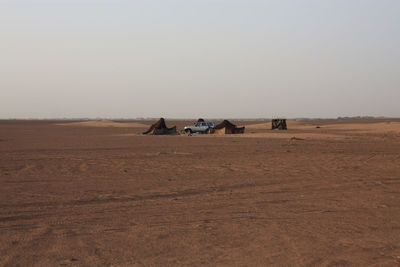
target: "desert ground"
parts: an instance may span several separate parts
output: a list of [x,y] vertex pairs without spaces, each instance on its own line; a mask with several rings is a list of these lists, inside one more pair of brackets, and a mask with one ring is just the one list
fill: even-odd
[[[270,122],[252,121],[232,121],[239,126],[246,125],[246,133],[242,135],[203,135],[147,136],[139,135],[154,121],[0,121],[0,266],[267,266],[400,266],[400,119],[377,118],[362,119],[288,121],[288,131],[270,131]],[[195,121],[167,121],[167,125],[180,128]]]

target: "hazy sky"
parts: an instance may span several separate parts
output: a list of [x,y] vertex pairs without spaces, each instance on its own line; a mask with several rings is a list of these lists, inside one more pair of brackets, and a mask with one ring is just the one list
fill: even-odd
[[130,0],[0,0],[0,118],[115,117],[129,118],[142,117],[190,118],[205,117],[270,117],[275,116],[298,117],[327,117],[369,115],[400,116],[400,1],[370,0],[261,1],[251,0],[188,0],[174,1]]

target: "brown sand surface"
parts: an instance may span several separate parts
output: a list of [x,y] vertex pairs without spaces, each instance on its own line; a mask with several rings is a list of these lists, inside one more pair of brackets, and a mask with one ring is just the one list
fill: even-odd
[[[151,122],[122,122],[118,123],[141,123],[143,127],[108,127],[112,121],[96,127],[91,127],[54,121],[0,121],[0,266],[199,266],[204,265],[223,266],[400,266],[400,134],[398,121],[381,121],[369,120],[288,122],[289,131],[269,131],[269,123],[232,121],[240,126],[246,124],[246,134],[235,136],[144,136],[135,134],[146,129]],[[180,127],[191,122],[167,120],[167,125]]]

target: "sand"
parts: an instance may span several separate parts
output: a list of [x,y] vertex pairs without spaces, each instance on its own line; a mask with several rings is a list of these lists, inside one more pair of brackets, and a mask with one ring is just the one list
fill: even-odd
[[138,128],[145,128],[151,126],[138,122],[117,122],[109,120],[96,120],[94,121],[84,121],[76,122],[58,123],[55,125],[64,126],[73,126],[92,127],[109,127]]
[[350,131],[354,131],[366,133],[382,133],[389,132],[400,133],[400,122],[381,122],[377,123],[365,123],[341,124],[333,124],[324,126],[325,129],[333,129]]
[[[337,130],[352,131],[367,132],[371,132],[380,133],[393,131],[394,132],[400,132],[400,122],[376,122],[372,123],[361,123],[331,124],[323,125],[322,129]],[[287,124],[289,129],[306,130],[313,129],[317,127],[317,126],[321,127],[317,122],[313,123],[302,122],[289,120],[288,119]],[[268,122],[260,123],[246,125],[246,128],[250,130],[255,129],[270,129],[272,123]]]
[[[313,121],[288,123],[289,131],[270,131],[268,124],[234,121],[238,125],[246,125],[246,134],[241,136],[142,136],[135,133],[145,130],[151,122],[122,122],[93,122],[97,127],[88,127],[89,122],[67,124],[55,121],[0,121],[0,266],[216,266],[398,266],[400,261],[400,137],[398,121],[355,121]],[[180,128],[191,122],[167,122],[168,126],[176,125]]]

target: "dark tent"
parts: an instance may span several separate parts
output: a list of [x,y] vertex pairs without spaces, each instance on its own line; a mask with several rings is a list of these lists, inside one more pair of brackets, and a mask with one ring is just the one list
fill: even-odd
[[272,125],[271,130],[277,129],[282,130],[287,130],[287,128],[286,119],[273,119],[272,121]]
[[245,127],[238,127],[234,124],[228,121],[229,120],[225,120],[215,126],[213,131],[214,133],[225,134],[235,134],[244,133],[245,129]]
[[151,126],[146,132],[143,132],[143,134],[149,134],[149,133],[153,135],[162,135],[177,134],[176,130],[176,126],[172,127],[173,128],[168,128],[166,125],[164,118],[160,118],[157,122],[152,125]]
[[215,126],[214,128],[216,129],[229,128],[236,128],[236,126],[237,125],[233,124],[227,120],[225,120]]

